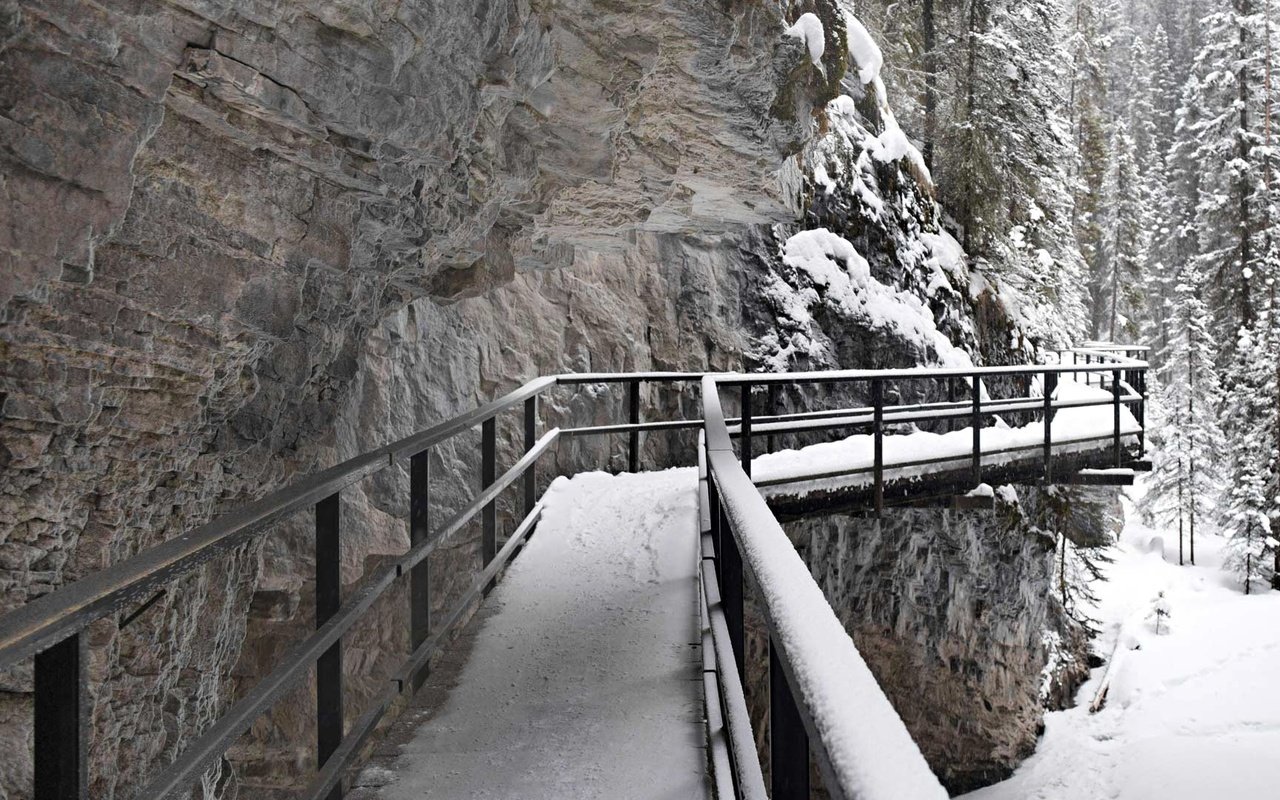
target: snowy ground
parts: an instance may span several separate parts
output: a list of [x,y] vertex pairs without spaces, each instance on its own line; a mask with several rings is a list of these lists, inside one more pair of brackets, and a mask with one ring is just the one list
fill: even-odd
[[[1280,688],[1280,591],[1244,596],[1238,581],[1221,570],[1223,539],[1205,536],[1197,538],[1197,566],[1177,566],[1177,536],[1132,524],[1125,529],[1109,570],[1110,580],[1099,587],[1100,602],[1097,615],[1106,625],[1094,649],[1107,655],[1118,640],[1122,651],[1104,709],[1093,715],[1087,710],[1106,668],[1098,668],[1078,695],[1076,708],[1046,715],[1046,732],[1036,752],[1009,780],[964,796],[968,800],[1212,800],[1216,798],[1259,798],[1280,796]],[[1165,591],[1171,613],[1169,634],[1156,635],[1148,615],[1159,591]],[[1161,535],[1167,554],[1146,551],[1149,540]]]
[[393,763],[362,779],[383,800],[424,800],[428,798],[702,798],[706,796],[705,739],[703,732],[697,609],[698,522],[696,469],[630,475],[584,474],[555,480],[545,496],[543,517],[528,544],[486,601],[488,614],[460,680],[438,714],[424,721]]

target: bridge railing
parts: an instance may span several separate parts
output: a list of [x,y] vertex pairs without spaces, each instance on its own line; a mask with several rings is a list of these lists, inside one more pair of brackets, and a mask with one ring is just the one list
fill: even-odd
[[[501,398],[435,426],[311,476],[128,559],[36,599],[0,617],[0,671],[34,658],[34,800],[82,800],[89,796],[88,757],[90,738],[85,630],[93,622],[123,612],[121,628],[158,599],[157,589],[267,533],[275,523],[308,510],[314,514],[316,554],[316,630],[289,650],[277,665],[135,794],[139,799],[179,796],[264,713],[315,669],[318,772],[302,796],[316,800],[341,797],[341,778],[397,697],[420,686],[426,665],[532,531],[542,511],[536,496],[536,465],[562,436],[627,435],[628,469],[639,470],[641,432],[699,429],[702,420],[641,421],[642,384],[697,384],[701,373],[576,374],[537,378]],[[363,479],[398,464],[406,464],[409,475],[409,550],[362,579],[354,593],[343,599],[340,581],[340,493]],[[342,637],[394,584],[407,581],[409,592],[408,626],[411,650],[387,686],[350,726],[343,721]],[[430,449],[478,426],[481,433],[481,476],[479,492],[468,505],[438,527],[431,527]],[[538,398],[553,387],[619,383],[627,386],[626,424],[538,431]],[[480,516],[482,568],[467,591],[439,621],[431,618],[429,557]],[[522,411],[523,455],[504,473],[497,475],[497,417],[508,411]],[[521,483],[524,516],[499,551],[497,533],[497,500],[502,491]]]
[[[1145,452],[1146,362],[1098,351],[1079,350],[1059,353],[1059,364],[955,369],[866,370],[717,376],[717,386],[737,391],[742,417],[728,422],[729,435],[738,441],[743,467],[749,475],[763,436],[770,451],[777,435],[857,429],[869,430],[874,442],[871,462],[797,476],[757,479],[756,485],[763,488],[800,482],[866,476],[873,508],[878,511],[884,508],[889,471],[954,470],[971,487],[981,484],[989,473],[995,481],[1007,475],[997,468],[1002,460],[1038,458],[1046,481],[1054,480],[1055,451],[1068,447],[1106,448],[1110,458],[1098,466],[1123,467],[1140,461]],[[887,461],[884,444],[894,428],[909,424],[932,424],[960,420],[972,431],[969,452]],[[871,398],[871,406],[776,414],[778,388],[861,383],[861,394]],[[993,415],[1038,415],[1044,425],[1040,442],[983,447],[984,421]],[[1052,421],[1060,410],[1111,407],[1111,423],[1103,432],[1084,433],[1069,431],[1055,433]],[[948,400],[909,404],[888,404],[886,388],[923,383],[943,386]],[[1062,378],[1068,378],[1105,389],[1107,396],[1095,398],[1057,398],[1056,393]],[[1021,385],[1023,394],[992,399],[986,386],[998,380]],[[766,389],[770,407],[763,415],[756,413],[761,388]],[[1121,422],[1126,406],[1137,425],[1130,430]],[[900,489],[898,499],[907,499],[917,488]],[[1038,380],[1040,396],[1032,396],[1032,380]],[[1068,363],[1066,353],[1076,352],[1075,363]]]
[[[342,777],[396,698],[418,687],[424,668],[535,527],[541,512],[536,490],[536,466],[561,437],[626,435],[629,470],[639,470],[641,433],[702,429],[704,574],[714,571],[715,581],[704,581],[709,652],[705,675],[713,764],[732,763],[733,781],[716,783],[746,797],[761,797],[760,765],[746,747],[751,738],[741,681],[741,559],[776,592],[793,579],[803,585],[800,595],[765,593],[778,673],[788,678],[776,687],[778,729],[805,730],[814,740],[832,794],[859,786],[850,776],[879,774],[875,768],[847,761],[844,748],[827,753],[831,735],[843,743],[848,732],[832,710],[847,701],[862,709],[862,691],[884,698],[872,680],[859,685],[856,697],[822,685],[836,676],[810,655],[814,642],[831,636],[842,642],[827,654],[846,666],[862,663],[846,634],[837,635],[829,605],[812,631],[796,608],[817,609],[821,592],[806,574],[772,513],[749,479],[754,436],[871,424],[876,438],[876,508],[884,502],[882,441],[887,425],[968,415],[978,423],[987,414],[1029,409],[1028,399],[985,400],[977,389],[970,400],[885,408],[882,385],[889,380],[945,380],[979,387],[983,378],[1039,373],[1109,374],[1118,426],[1120,403],[1140,403],[1144,363],[1093,349],[1084,364],[963,370],[905,370],[709,376],[691,373],[577,374],[538,378],[491,403],[285,487],[260,500],[33,601],[0,618],[0,671],[34,658],[35,800],[80,800],[87,796],[89,735],[85,629],[95,621],[123,612],[121,628],[157,599],[157,589],[263,535],[284,518],[309,511],[314,515],[316,554],[316,629],[135,795],[156,799],[185,791],[263,713],[316,669],[318,771],[303,798],[340,798]],[[350,597],[342,598],[339,573],[341,493],[364,478],[402,463],[409,473],[409,550],[363,579]],[[392,586],[408,582],[410,652],[383,690],[349,726],[343,719],[342,638]],[[478,426],[481,436],[480,491],[467,506],[437,528],[431,526],[430,449]],[[627,386],[626,423],[539,431],[539,398],[552,387],[618,383]],[[431,618],[429,557],[478,516],[481,521],[482,568],[467,591],[441,620]],[[868,408],[753,416],[753,386],[868,382],[874,403]],[[640,420],[642,384],[692,385],[701,380],[705,419]],[[497,472],[497,417],[512,410],[522,412],[523,455],[500,476]],[[502,491],[521,485],[524,516],[500,550],[497,532],[497,500]],[[740,418],[724,418],[718,393],[721,386],[738,388],[743,401]],[[777,748],[778,758],[798,763],[799,739],[786,739],[791,749]],[[796,780],[797,769],[774,769],[774,782]],[[871,700],[874,715],[889,717],[879,700]],[[797,711],[788,713],[787,692],[795,694]],[[1044,401],[1046,413],[1067,404]],[[740,440],[739,456],[732,453],[732,438]],[[718,709],[721,728],[710,718]]]
[[[711,760],[718,774],[732,774],[732,783],[716,780],[723,797],[764,798],[765,788],[742,690],[745,652],[744,589],[748,572],[758,587],[768,635],[769,768],[771,800],[807,800],[810,795],[810,758],[816,763],[828,796],[853,800],[947,797],[874,678],[751,476],[755,436],[870,426],[874,442],[873,465],[804,479],[872,470],[873,506],[878,513],[884,505],[887,467],[939,466],[955,457],[885,463],[883,441],[889,425],[955,419],[969,421],[973,430],[970,485],[977,486],[983,476],[982,421],[985,414],[1040,411],[1045,422],[1042,449],[1045,481],[1052,480],[1053,435],[1051,421],[1058,409],[1111,405],[1114,428],[1108,433],[1115,467],[1135,462],[1122,446],[1121,406],[1131,404],[1142,417],[1146,364],[1120,353],[1083,349],[1072,364],[1019,366],[950,370],[925,369],[705,376],[702,383],[704,430],[699,457],[705,627],[714,656],[704,662]],[[864,383],[872,406],[755,417],[753,388],[766,387],[772,413],[776,409],[777,387]],[[885,408],[884,387],[889,381],[946,383],[949,400]],[[992,400],[983,389],[984,380],[1033,377],[1041,379],[1042,397]],[[1068,373],[1111,389],[1106,400],[1064,400],[1053,397],[1059,378]],[[741,415],[736,421],[725,417],[720,396],[722,388],[739,392]],[[954,400],[956,382],[969,386],[969,399]]]

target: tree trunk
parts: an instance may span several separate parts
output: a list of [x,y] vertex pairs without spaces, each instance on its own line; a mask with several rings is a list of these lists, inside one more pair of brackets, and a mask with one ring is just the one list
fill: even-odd
[[[1245,271],[1249,268],[1252,257],[1250,237],[1251,231],[1250,187],[1247,174],[1241,178],[1239,189],[1239,204],[1240,312],[1242,325],[1250,325],[1253,320],[1252,305],[1250,301],[1250,284]],[[1246,25],[1242,22],[1238,30],[1240,66],[1237,74],[1239,109],[1239,131],[1249,131],[1249,90],[1247,66],[1248,33]],[[1250,154],[1249,142],[1245,136],[1240,136],[1237,145],[1237,155],[1242,163],[1248,163]],[[1242,20],[1251,13],[1251,0],[1236,0],[1235,7]]]
[[924,51],[925,84],[924,143],[923,157],[927,166],[932,171],[936,136],[937,82],[936,34],[934,8],[934,0],[922,0],[922,20]]

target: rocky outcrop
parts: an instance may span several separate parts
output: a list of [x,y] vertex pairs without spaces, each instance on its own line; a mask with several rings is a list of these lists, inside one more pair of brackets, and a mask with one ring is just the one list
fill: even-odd
[[[0,552],[6,609],[137,551],[308,472],[474,404],[541,370],[735,367],[745,343],[737,330],[740,231],[797,214],[797,153],[830,91],[799,42],[783,37],[783,9],[771,2],[371,2],[146,0],[129,4],[6,2],[0,5],[1,164],[0,301]],[[92,795],[125,798],[304,629],[309,610],[310,530],[299,518],[234,558],[182,581],[126,630],[104,623],[92,630],[95,740]],[[305,688],[250,734],[262,747],[241,748],[210,777],[209,790],[263,797],[309,761]],[[398,474],[345,498],[344,524],[352,533],[343,576],[354,583],[368,562],[405,546]],[[0,795],[23,796],[29,776],[29,673],[6,675],[0,713],[7,720]],[[391,623],[369,625],[350,649],[354,705],[401,632]],[[439,456],[461,473],[471,455],[462,447]],[[461,582],[467,553],[454,554]]]
[[[179,533],[300,476],[416,430],[508,390],[533,375],[565,370],[738,369],[747,365],[882,366],[932,362],[942,354],[819,299],[793,318],[778,302],[814,289],[810,276],[782,261],[783,244],[801,228],[826,227],[856,245],[877,284],[916,297],[923,325],[990,361],[1008,356],[1011,324],[994,297],[980,293],[942,230],[927,176],[899,158],[867,156],[867,138],[884,135],[883,97],[845,81],[853,96],[832,105],[848,66],[843,17],[835,0],[635,0],[140,0],[130,3],[0,0],[0,306],[0,610],[5,610]],[[91,796],[125,800],[306,632],[312,612],[311,522],[302,514],[231,557],[177,582],[128,627],[108,619],[90,629],[95,749]],[[958,644],[940,644],[959,611],[871,609],[900,642],[872,641],[888,664],[923,658],[932,647],[965,655],[986,635],[1006,635],[1013,666],[968,684],[1017,716],[1017,730],[959,735],[930,751],[978,765],[1016,749],[1032,712],[1020,704],[1039,674],[1029,629],[965,628]],[[301,686],[254,726],[197,792],[204,796],[280,798],[313,768],[311,687]],[[370,566],[406,548],[406,474],[393,468],[343,493],[343,582],[353,587]],[[403,597],[393,596],[344,642],[352,716],[404,650]],[[29,793],[30,673],[0,675],[0,799]],[[468,496],[476,481],[476,446],[465,437],[432,453],[443,515]],[[951,538],[997,558],[1028,587],[1040,579],[1038,550],[995,544],[955,521]],[[618,421],[622,398],[554,396],[544,405],[545,422]],[[474,535],[438,558],[434,603],[440,608],[465,585],[478,558]],[[929,602],[947,603],[936,568],[974,587],[991,576],[967,560],[933,555],[916,579]],[[805,43],[783,35],[784,23],[809,10],[825,22],[822,66],[811,63]],[[570,441],[557,454],[561,468],[620,465],[620,450]],[[907,555],[885,542],[823,555],[892,572]],[[951,680],[950,660],[926,680],[942,708],[960,702],[933,681]],[[688,400],[653,391],[645,403],[695,413]],[[666,439],[646,441],[650,464],[672,460]],[[515,452],[515,421],[499,427],[504,459]],[[857,585],[834,582],[834,597],[861,597]]]
[[937,510],[895,510],[881,519],[840,516],[789,522],[788,531],[861,652],[936,773],[952,793],[963,792],[1003,779],[1033,750],[1041,728],[1043,672],[1051,654],[1044,633],[1058,627],[1055,600],[1047,590],[1053,575],[1053,539],[1027,530],[1018,508],[1005,506],[993,513]]

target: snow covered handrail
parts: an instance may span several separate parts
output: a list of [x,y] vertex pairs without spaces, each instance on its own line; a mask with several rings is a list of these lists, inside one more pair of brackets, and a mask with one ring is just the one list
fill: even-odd
[[[716,547],[718,592],[728,626],[729,646],[741,672],[745,648],[743,626],[743,570],[749,570],[759,587],[769,633],[770,767],[773,800],[809,798],[809,757],[812,752],[829,796],[842,800],[942,799],[948,797],[785,533],[735,455],[720,402],[717,376],[703,378],[703,394],[710,536]],[[751,758],[754,754],[737,752],[737,759]]]

